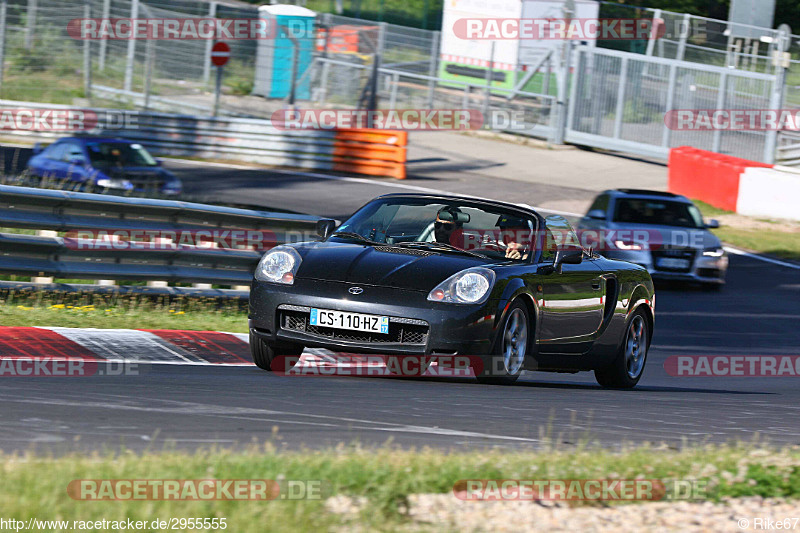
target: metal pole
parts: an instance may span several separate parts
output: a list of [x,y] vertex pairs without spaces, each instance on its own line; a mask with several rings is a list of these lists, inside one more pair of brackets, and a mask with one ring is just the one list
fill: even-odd
[[27,25],[25,39],[25,49],[31,49],[33,42],[36,22],[37,0],[28,0],[27,17]]
[[[295,104],[296,96],[297,77],[299,65],[299,49],[300,45],[299,40],[291,36],[289,36],[293,46],[292,58],[291,79],[289,99],[289,105],[293,108]],[[289,35],[288,29],[286,34]]]
[[[127,58],[124,81],[124,91],[131,91],[134,71],[135,54],[136,40],[131,38],[128,42],[127,53]],[[138,18],[139,4],[139,0],[132,0],[131,7],[131,19],[135,19]]]
[[3,77],[3,68],[5,57],[5,43],[7,4],[7,0],[0,0],[0,89],[2,89]]
[[220,102],[220,97],[222,82],[222,73],[223,67],[218,65],[216,73],[216,84],[213,114],[215,118],[218,114]]
[[[91,39],[85,39],[83,46],[83,58],[84,80],[84,88],[85,98],[91,99],[91,89],[92,85],[91,76]],[[87,0],[84,6],[84,19],[91,19],[91,6],[88,0]]]
[[653,34],[655,33],[655,21],[661,18],[662,10],[660,9],[655,9],[653,13],[653,23],[651,27],[651,33],[648,37],[648,41],[645,54],[647,56],[652,56],[656,38]]
[[436,31],[433,36],[431,55],[431,59],[429,67],[429,77],[430,75],[428,90],[428,97],[427,101],[428,108],[433,108],[435,93],[436,81],[438,70],[439,52],[440,32]]
[[613,134],[614,138],[620,138],[622,129],[625,99],[625,91],[627,79],[628,61],[628,57],[623,57],[622,59],[617,96]]
[[382,56],[384,52],[386,31],[388,26],[384,21],[379,24],[379,30],[377,48],[376,53]]
[[[564,55],[558,80],[557,110],[558,120],[555,133],[553,139],[554,144],[564,144],[565,134],[565,130],[567,126],[567,99],[569,79],[569,73],[572,47],[571,42],[567,42],[564,51]],[[582,72],[577,74],[582,76]]]
[[[776,69],[775,80],[772,93],[770,100],[770,109],[777,110],[781,109],[783,105],[786,77],[787,64],[782,62],[781,56],[785,54],[779,51],[774,58]],[[763,162],[770,164],[775,162],[777,146],[777,139],[778,133],[777,128],[766,131]],[[791,39],[791,36],[786,37]]]
[[[107,48],[108,43],[107,39],[101,39],[99,45],[99,51],[98,66],[100,71],[104,71],[105,67]],[[110,4],[111,0],[103,0],[103,4],[102,17],[104,21],[110,18]]]
[[[207,86],[210,80],[211,64],[211,49],[213,45],[213,39],[207,39],[206,44],[203,72],[203,85]],[[217,2],[211,2],[209,6],[208,18],[216,18],[217,6]]]
[[152,78],[152,71],[154,63],[155,51],[155,41],[149,38],[146,43],[145,75],[144,100],[144,109],[148,111],[150,105]]
[[676,59],[683,61],[684,59],[687,40],[688,34],[690,30],[691,23],[689,14],[685,14],[683,20],[684,23],[681,28],[681,34],[679,40],[677,52]]
[[[728,77],[727,72],[723,71],[720,76],[716,106],[717,109],[724,109],[727,89],[727,81]],[[712,151],[719,153],[721,149],[721,140],[722,130],[719,128],[715,128],[713,134]]]
[[396,104],[397,94],[399,82],[399,73],[394,72],[390,77],[390,83],[392,84],[390,92],[390,100],[389,109],[396,109]]
[[485,88],[484,103],[482,112],[483,114],[484,124],[486,122],[490,107],[491,90],[491,86],[493,79],[493,67],[495,55],[495,49],[496,41],[491,41],[490,58],[486,72],[485,81],[486,86]]
[[[675,63],[672,63],[669,68],[669,73],[667,99],[665,109],[665,114],[669,112],[673,109],[677,80],[677,67]],[[665,122],[662,137],[662,146],[669,148],[671,143],[672,130]]]

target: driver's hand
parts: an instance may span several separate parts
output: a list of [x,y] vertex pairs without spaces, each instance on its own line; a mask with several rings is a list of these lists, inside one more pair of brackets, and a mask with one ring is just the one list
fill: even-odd
[[506,258],[511,259],[519,259],[522,257],[521,252],[520,252],[518,247],[513,247],[509,246],[506,250],[505,255]]

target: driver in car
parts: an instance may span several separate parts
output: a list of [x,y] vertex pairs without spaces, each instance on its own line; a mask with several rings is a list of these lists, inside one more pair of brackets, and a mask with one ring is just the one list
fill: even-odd
[[437,213],[434,223],[434,232],[435,242],[449,244],[459,246],[456,237],[461,231],[456,232],[463,229],[463,220],[466,216],[458,207],[450,206],[442,207]]
[[500,228],[500,240],[505,246],[505,257],[509,259],[520,260],[527,260],[530,241],[530,229],[525,220],[511,217],[501,216],[496,225]]

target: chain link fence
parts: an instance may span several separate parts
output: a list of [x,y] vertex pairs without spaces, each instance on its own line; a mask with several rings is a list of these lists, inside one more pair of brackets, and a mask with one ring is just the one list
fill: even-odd
[[[2,49],[1,99],[165,111],[208,116],[213,111],[215,69],[210,62],[211,40],[80,40],[69,36],[69,22],[82,18],[182,18],[255,19],[264,15],[257,7],[238,3],[185,0],[0,0],[0,26]],[[617,103],[621,62],[603,60],[569,85],[577,85],[577,100],[572,104],[575,130],[620,139],[664,145],[663,128],[658,127],[671,93],[673,110],[682,105],[715,107],[720,101],[720,76],[704,72],[703,65],[731,69],[732,74],[724,84],[721,100],[727,108],[766,107],[771,103],[768,81],[735,77],[738,72],[774,75],[775,69],[770,58],[778,43],[778,31],[681,14],[604,2],[600,9],[600,18],[651,18],[663,21],[665,34],[659,39],[639,41],[597,41],[598,49],[615,49],[632,53],[624,83],[625,102]],[[296,84],[309,90],[299,91],[296,105],[304,107],[366,107],[373,73],[377,69],[377,105],[381,108],[474,108],[486,112],[513,111],[523,115],[530,126],[526,133],[552,139],[557,120],[555,96],[485,87],[483,79],[470,83],[437,79],[440,54],[440,32],[325,13],[316,15],[310,47],[310,60],[298,65]],[[228,40],[232,56],[223,71],[220,115],[266,118],[290,104],[288,96],[272,97],[259,87],[287,73],[262,69],[258,57],[275,53],[275,40]],[[688,132],[673,135],[667,145],[682,142],[748,157],[759,150],[759,144],[745,135],[721,134],[715,138],[694,139]],[[800,107],[800,37],[791,36],[792,62],[788,71],[784,99],[786,107]],[[698,68],[679,67],[675,90],[670,92],[670,68],[658,59],[696,63]],[[318,6],[309,0],[307,7],[334,11],[335,5]],[[510,74],[521,77],[523,64]]]

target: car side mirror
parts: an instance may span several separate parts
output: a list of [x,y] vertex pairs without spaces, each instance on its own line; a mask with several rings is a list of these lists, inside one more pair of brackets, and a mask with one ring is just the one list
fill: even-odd
[[336,227],[336,221],[332,219],[319,219],[316,224],[316,231],[318,236],[324,240],[328,238]]
[[606,214],[603,210],[597,209],[593,209],[588,212],[586,216],[587,218],[599,220],[603,220],[606,218]]
[[563,272],[562,266],[564,264],[581,264],[583,257],[583,249],[570,249],[566,250],[557,250],[554,265],[555,271],[560,274]]
[[718,220],[714,219],[710,219],[706,224],[706,228],[711,229],[716,229],[720,227],[720,224]]

